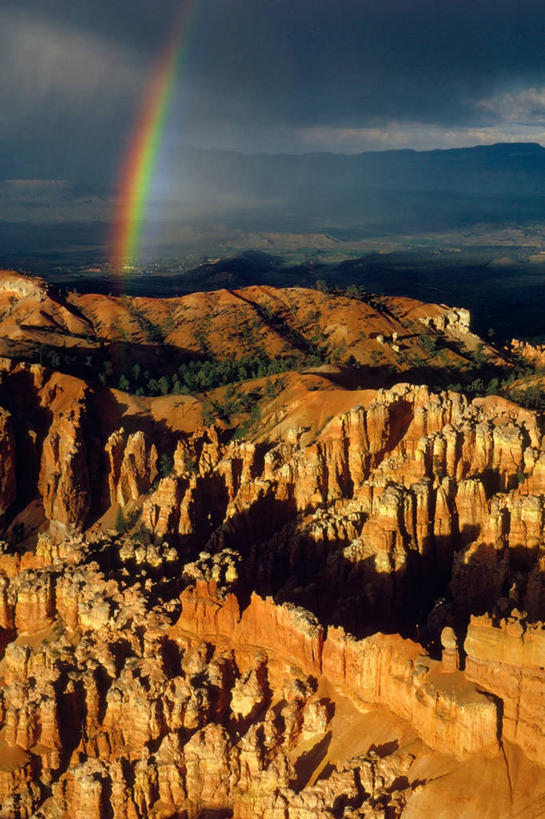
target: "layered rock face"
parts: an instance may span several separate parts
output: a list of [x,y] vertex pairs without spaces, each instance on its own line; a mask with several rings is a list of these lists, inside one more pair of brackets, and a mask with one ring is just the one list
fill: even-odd
[[[492,607],[507,588],[518,584],[526,609],[537,617],[542,606],[539,558],[535,548],[543,537],[543,520],[541,431],[534,415],[500,399],[477,399],[471,403],[456,393],[437,395],[425,388],[400,385],[389,391],[379,391],[367,408],[360,407],[332,419],[314,442],[306,446],[283,443],[272,446],[237,442],[222,446],[215,430],[197,434],[177,449],[174,470],[142,504],[142,523],[155,539],[174,534],[215,550],[229,545],[252,555],[245,568],[268,591],[274,589],[281,562],[303,583],[357,593],[360,605],[370,610],[378,598],[386,609],[401,609],[410,604],[415,581],[421,582],[421,592],[434,594],[452,575],[452,592],[459,615]],[[289,528],[267,563],[258,563],[254,544],[284,527]],[[522,560],[533,573],[532,582],[521,586],[516,564]],[[189,448],[192,471],[187,470],[183,448]],[[343,621],[340,607],[336,619]]]
[[4,515],[16,499],[15,451],[15,447],[13,430],[10,413],[5,410],[0,410],[0,515]]
[[[401,382],[388,389],[342,389],[322,370],[270,385],[259,422],[234,436],[224,423],[183,425],[194,397],[131,397],[37,365],[0,361],[0,606],[0,817],[107,817],[115,819],[219,816],[310,819],[332,817],[539,816],[545,791],[544,634],[545,452],[542,417],[496,395],[470,400],[459,393]],[[408,304],[394,312],[370,311],[365,344],[383,346],[391,359],[406,323],[473,344],[465,311]],[[306,309],[302,294],[257,287],[256,292],[189,296],[176,310],[188,313],[191,328],[204,305],[216,318],[242,301],[242,310],[270,323],[270,303],[302,320]],[[85,344],[96,309],[89,300],[49,304],[50,293],[33,282],[17,294],[13,315],[37,302]],[[123,334],[137,333],[143,305],[111,300],[111,323],[127,320]],[[186,338],[187,329],[176,319],[172,340]],[[163,302],[149,307],[161,317],[173,307]]]
[[[3,735],[0,776],[0,811],[5,817],[50,816],[121,817],[183,815],[197,817],[214,810],[240,816],[327,815],[331,804],[364,806],[364,816],[399,815],[410,791],[406,777],[416,756],[395,751],[386,757],[371,750],[334,764],[325,778],[311,782],[327,763],[336,705],[320,671],[322,661],[321,630],[309,614],[256,597],[241,616],[236,595],[218,591],[215,581],[202,582],[184,595],[181,615],[177,605],[153,606],[146,580],[134,581],[124,565],[130,552],[128,540],[63,543],[63,559],[54,543],[42,537],[35,560],[44,565],[18,573],[4,587],[3,621],[10,638],[1,666],[0,718]],[[99,564],[104,562],[119,565],[108,581]],[[136,562],[144,574],[147,555]],[[4,559],[5,578],[14,568]],[[214,619],[209,607],[222,614]],[[488,710],[490,702],[475,704]]]
[[157,451],[155,445],[148,446],[145,436],[141,430],[126,437],[123,428],[111,434],[106,444],[106,452],[108,456],[108,480],[111,505],[118,504],[122,507],[148,493],[158,476],[157,465]]
[[489,753],[494,756],[498,749],[497,727],[500,717],[497,706],[458,675],[456,690],[452,688],[451,668],[426,656],[418,644],[396,636],[379,634],[357,641],[338,628],[330,628],[327,633],[307,611],[289,605],[275,606],[271,598],[263,599],[254,594],[248,607],[240,614],[236,597],[230,594],[224,599],[218,598],[215,581],[208,585],[202,581],[182,595],[182,613],[174,630],[192,631],[204,638],[227,637],[231,643],[242,645],[256,643],[284,658],[316,677],[324,676],[337,687],[368,703],[385,706],[411,724],[421,738],[431,747],[462,758],[474,753]]
[[466,664],[466,676],[485,690],[493,692],[501,700],[503,712],[502,723],[505,738],[523,747],[529,758],[538,762],[542,761],[545,748],[545,733],[542,716],[543,706],[545,699],[545,630],[542,624],[532,624],[515,609],[509,616],[492,620],[491,616],[472,617],[468,630],[464,648],[467,655]]
[[91,507],[89,437],[86,430],[88,389],[84,382],[69,376],[49,372],[37,365],[16,365],[5,359],[0,361],[0,401],[11,409],[2,411],[2,472],[6,476],[0,483],[4,512],[17,502],[39,499],[42,517],[59,525],[63,529],[82,529]]
[[[510,611],[522,600],[538,614],[541,604],[539,543],[542,536],[541,433],[535,416],[499,399],[468,400],[455,393],[434,394],[426,388],[400,385],[329,421],[316,439],[305,445],[295,433],[291,442],[227,441],[214,426],[177,439],[170,475],[157,479],[157,451],[144,432],[115,431],[104,437],[105,491],[113,507],[141,509],[137,535],[65,538],[60,522],[81,527],[90,507],[93,459],[86,453],[87,470],[77,466],[75,441],[85,441],[85,393],[71,415],[61,409],[43,438],[42,458],[55,457],[51,475],[59,489],[42,498],[56,525],[27,553],[0,556],[2,587],[0,614],[4,645],[2,707],[6,758],[19,761],[3,773],[2,809],[5,816],[201,815],[205,811],[232,811],[235,816],[340,815],[349,805],[360,816],[399,815],[419,807],[418,769],[426,747],[462,764],[476,758],[504,766],[501,750],[511,742],[538,763],[543,746],[538,705],[545,693],[539,663],[539,625],[522,625]],[[410,753],[398,738],[381,757],[370,740],[349,742],[353,755],[335,746],[343,708],[356,726],[362,709],[387,709],[417,744]],[[431,658],[418,641],[380,633],[379,623],[405,622],[426,641],[443,641],[443,660]],[[461,653],[455,638],[469,615],[488,605],[510,619],[473,618]],[[77,506],[64,482],[77,469],[86,482]],[[415,602],[428,601],[429,618],[423,624],[415,614]],[[16,459],[17,440],[6,435],[6,452]],[[450,599],[433,605],[437,593],[446,591],[450,579]],[[57,449],[49,443],[65,424]],[[37,487],[48,471],[41,462]]]
[[[380,635],[357,642],[339,629],[326,630],[306,611],[254,595],[245,609],[228,587],[239,580],[230,552],[215,561],[204,557],[189,573],[217,575],[220,581],[198,579],[182,593],[181,603],[158,604],[148,581],[156,561],[152,549],[135,556],[130,538],[64,541],[61,548],[42,535],[32,567],[19,572],[16,558],[4,557],[3,621],[9,641],[2,660],[0,805],[3,816],[200,816],[209,810],[242,817],[356,815],[369,817],[400,816],[418,793],[419,762],[430,752],[412,736],[408,750],[396,740],[382,750],[356,731],[358,723],[365,724],[359,702],[385,706],[403,718],[395,730],[400,738],[412,730],[429,746],[457,757],[498,756],[498,707],[455,672],[454,677],[413,642]],[[350,739],[334,740],[348,718],[356,732]],[[163,566],[169,565],[168,553],[162,552]]]

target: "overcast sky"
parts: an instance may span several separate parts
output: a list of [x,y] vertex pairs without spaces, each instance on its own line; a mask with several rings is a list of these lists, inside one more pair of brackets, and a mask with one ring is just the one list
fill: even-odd
[[[359,151],[372,149],[454,147],[504,141],[537,141],[545,144],[545,3],[538,0],[283,0],[193,0],[185,54],[164,139],[171,147],[181,144],[256,152]],[[109,178],[115,171],[134,124],[145,87],[180,5],[176,0],[0,0],[0,178]]]

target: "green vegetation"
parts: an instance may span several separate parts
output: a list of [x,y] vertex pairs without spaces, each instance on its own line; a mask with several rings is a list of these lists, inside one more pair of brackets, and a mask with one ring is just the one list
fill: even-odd
[[511,392],[508,397],[525,408],[536,410],[545,410],[545,391],[541,385],[529,385],[528,387]]
[[115,524],[115,528],[117,532],[121,534],[126,531],[127,525],[121,506],[119,506],[117,511]]
[[233,360],[222,360],[210,358],[201,361],[193,360],[180,366],[173,377],[173,392],[177,392],[190,394],[211,390],[222,386],[259,378],[267,377],[287,371],[314,365],[318,363],[314,357],[305,358],[292,356],[270,358],[262,352]]
[[162,453],[159,460],[159,472],[162,478],[167,477],[171,474],[173,467],[173,460],[172,456],[166,453]]
[[[470,398],[492,395],[498,395],[509,399],[528,409],[539,410],[545,410],[545,389],[541,384],[529,383],[524,386],[524,381],[538,376],[540,372],[530,367],[517,365],[503,378],[497,374],[487,378],[482,376],[474,378],[470,381],[466,379],[464,383],[458,382],[447,385],[447,389],[463,393]],[[515,381],[521,381],[522,385],[516,389],[511,389]]]
[[433,355],[437,350],[437,337],[423,333],[421,333],[418,338],[420,344],[429,355]]
[[232,384],[228,385],[221,399],[213,400],[203,406],[202,411],[203,422],[208,425],[218,418],[226,422],[234,415],[250,415],[250,425],[259,419],[258,402],[263,398],[271,398],[280,393],[283,385],[281,381],[272,382],[268,380],[262,389],[249,392],[238,389]]
[[[124,390],[139,395],[188,395],[206,392],[225,386],[232,387],[236,384],[257,378],[268,378],[265,389],[267,397],[274,397],[277,389],[269,377],[285,372],[298,370],[324,363],[324,358],[316,354],[304,356],[290,356],[269,358],[266,354],[260,352],[253,355],[249,355],[233,360],[221,360],[216,358],[192,359],[179,365],[170,375],[164,374],[158,377],[148,370],[143,370],[136,364],[120,377],[115,385]],[[225,397],[227,404],[233,404],[228,413],[237,412],[236,402],[244,402],[244,397],[228,391]],[[99,380],[104,384],[111,384],[112,376],[105,367],[99,375]],[[241,406],[238,411],[245,409]]]
[[[306,342],[305,351],[291,355],[270,357],[263,350],[235,359],[221,359],[211,356],[194,357],[173,366],[169,348],[157,347],[152,355],[148,355],[146,364],[134,360],[130,345],[112,349],[104,347],[96,349],[93,356],[89,355],[83,357],[76,351],[60,348],[52,349],[42,345],[36,348],[35,355],[20,355],[23,360],[35,360],[52,369],[82,377],[90,381],[96,380],[100,384],[137,395],[157,396],[173,394],[178,395],[189,395],[202,393],[257,378],[267,378],[266,397],[273,397],[279,391],[270,377],[281,373],[319,366],[343,354],[343,350],[335,350],[335,356],[330,356],[312,340]],[[297,338],[297,346],[302,346]],[[228,402],[232,396],[227,394]]]
[[257,402],[252,408],[250,416],[242,421],[237,427],[232,436],[233,440],[245,439],[250,432],[260,421],[260,410]]
[[132,318],[135,319],[145,339],[149,344],[156,345],[161,345],[165,343],[166,336],[173,325],[173,321],[172,316],[168,316],[165,325],[167,326],[162,326],[152,323],[142,311],[138,309],[133,299],[126,297],[122,297]]
[[142,510],[136,509],[126,515],[124,514],[123,509],[119,505],[116,515],[115,528],[118,533],[122,534],[132,529],[136,525]]

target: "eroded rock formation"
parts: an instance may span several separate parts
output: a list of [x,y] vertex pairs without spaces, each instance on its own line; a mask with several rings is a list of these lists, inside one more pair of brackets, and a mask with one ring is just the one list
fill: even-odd
[[[118,819],[218,816],[309,819],[331,817],[539,816],[545,787],[544,753],[545,649],[545,450],[541,415],[495,395],[470,400],[460,393],[401,382],[387,389],[342,389],[324,372],[298,375],[270,387],[257,424],[235,437],[225,423],[193,423],[193,396],[121,397],[106,386],[8,358],[0,360],[0,629],[0,816]],[[250,314],[270,325],[272,306],[302,323],[306,308],[302,294],[255,287],[245,301],[237,291],[149,304],[153,320],[171,316],[169,343],[181,345],[187,334],[180,317],[240,310],[244,328]],[[400,351],[407,322],[471,346],[474,342],[465,312],[409,303],[381,312],[357,305],[356,316],[369,315],[365,345],[382,343],[387,360]],[[58,301],[35,281],[20,288],[9,276],[3,285],[17,299],[0,320],[34,313],[36,299],[77,344],[87,342],[98,317],[90,299]],[[109,320],[127,335],[142,333],[144,304],[110,300]],[[339,304],[319,301],[333,327]],[[44,333],[39,315],[31,327]]]

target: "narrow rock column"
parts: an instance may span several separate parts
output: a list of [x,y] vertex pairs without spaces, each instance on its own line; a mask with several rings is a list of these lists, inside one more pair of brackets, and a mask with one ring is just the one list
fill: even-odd
[[459,670],[459,653],[457,639],[455,633],[452,628],[447,626],[441,631],[441,644],[443,649],[442,654],[442,673],[452,673]]

